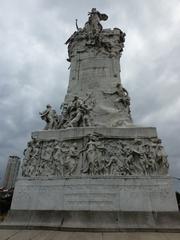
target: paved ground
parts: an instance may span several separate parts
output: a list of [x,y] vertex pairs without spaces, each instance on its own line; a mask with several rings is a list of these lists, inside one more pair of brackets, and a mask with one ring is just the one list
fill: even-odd
[[133,233],[104,233],[82,232],[68,232],[37,230],[0,230],[0,240],[180,240],[180,233],[137,233],[139,232]]

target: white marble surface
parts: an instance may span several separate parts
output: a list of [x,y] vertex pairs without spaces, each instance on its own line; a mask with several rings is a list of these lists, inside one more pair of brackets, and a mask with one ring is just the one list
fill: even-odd
[[61,178],[44,178],[24,179],[22,178],[17,181],[12,203],[11,210],[71,210],[79,211],[77,210],[108,211],[151,211],[178,211],[174,192],[172,186],[172,180],[168,177],[119,177],[85,178],[69,178],[65,179]]
[[35,137],[40,140],[53,140],[51,139],[60,140],[64,140],[80,138],[86,136],[86,135],[95,133],[102,134],[103,136],[112,138],[115,137],[119,137],[130,139],[128,138],[132,139],[140,137],[149,138],[153,138],[157,137],[157,132],[155,127],[148,127],[136,126],[132,125],[131,127],[112,128],[104,127],[97,127],[99,128],[91,127],[84,127],[72,128],[57,130],[47,130],[49,131],[44,130],[40,131],[36,131],[32,133],[32,136]]

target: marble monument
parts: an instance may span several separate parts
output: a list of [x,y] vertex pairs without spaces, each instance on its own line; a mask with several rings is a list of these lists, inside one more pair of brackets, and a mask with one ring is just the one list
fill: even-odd
[[[102,22],[108,19],[107,15],[94,8],[88,13],[88,20],[81,29],[76,23],[77,29],[66,42],[68,49],[68,60],[70,64],[70,70],[69,83],[66,95],[58,113],[49,103],[44,111],[40,112],[40,118],[46,123],[43,130],[33,132],[32,137],[24,151],[24,156],[16,185],[9,217],[12,223],[27,226],[51,226],[60,228],[87,228],[104,229],[137,228],[149,228],[164,227],[163,218],[172,219],[178,210],[174,192],[172,186],[172,180],[168,173],[169,166],[167,155],[154,127],[137,127],[133,122],[130,107],[130,97],[128,92],[123,86],[120,75],[120,60],[124,47],[126,34],[119,28],[109,29],[103,29]],[[175,226],[168,220],[168,224]]]

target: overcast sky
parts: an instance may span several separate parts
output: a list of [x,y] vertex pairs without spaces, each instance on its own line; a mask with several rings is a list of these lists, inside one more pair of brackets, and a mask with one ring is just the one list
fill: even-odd
[[2,173],[9,155],[15,154],[21,157],[24,149],[32,131],[42,129],[44,125],[39,116],[38,112],[44,109],[47,103],[52,104],[58,111],[66,92],[69,75],[66,46],[64,43],[75,30],[75,19],[78,18],[78,24],[81,28],[87,20],[87,13],[94,7],[110,16],[107,22],[103,22],[104,28],[118,27],[126,33],[126,39],[124,51],[121,60],[121,72],[122,82],[129,92],[131,99],[131,107],[134,123],[149,126],[156,126],[159,136],[162,140],[169,158],[171,175],[180,177],[180,58],[180,0],[174,0],[169,1],[161,0],[56,0],[0,0],[0,126],[0,168]]

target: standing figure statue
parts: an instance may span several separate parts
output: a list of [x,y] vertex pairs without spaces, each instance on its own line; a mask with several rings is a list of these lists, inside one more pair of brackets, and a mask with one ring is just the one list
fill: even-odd
[[80,97],[76,96],[75,96],[70,105],[68,108],[69,118],[69,122],[67,126],[70,127],[77,127],[79,124],[82,118],[82,112],[80,107],[82,106],[83,102],[83,101]]
[[86,22],[84,29],[85,30],[89,33],[90,32],[94,35],[100,32],[101,30],[102,32],[102,24],[101,26],[100,21],[106,21],[108,18],[109,17],[105,14],[103,14],[96,10],[96,8],[92,8],[91,12],[88,13],[89,17],[88,22]]
[[85,150],[85,157],[83,166],[82,171],[84,173],[88,173],[92,175],[100,174],[99,173],[99,172],[101,169],[100,162],[102,158],[102,152],[104,152],[106,150],[99,140],[99,138],[98,137],[94,135],[90,135],[89,138],[89,139],[85,147],[81,152],[84,152]]
[[73,143],[71,147],[69,149],[67,153],[67,155],[64,162],[64,169],[65,175],[72,175],[76,169],[78,163],[77,163],[79,155],[79,153],[77,143]]
[[54,174],[58,176],[63,176],[63,163],[62,159],[61,144],[56,140],[55,139],[54,145],[53,160],[53,164]]
[[55,110],[53,109],[52,109],[51,105],[48,104],[46,107],[46,111],[45,109],[44,111],[39,113],[42,120],[44,120],[46,122],[46,126],[45,126],[44,130],[47,130],[56,128],[58,119],[58,117]]

